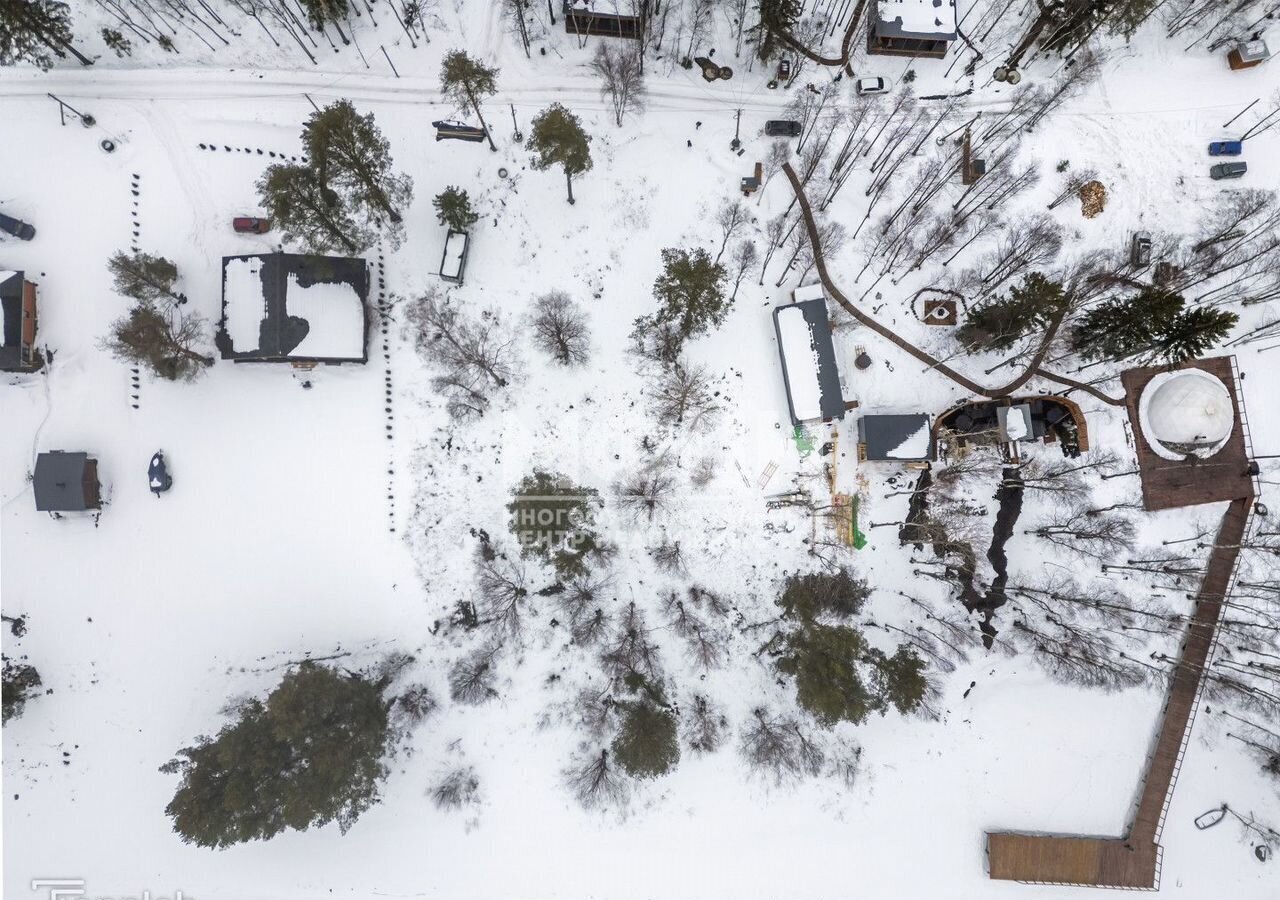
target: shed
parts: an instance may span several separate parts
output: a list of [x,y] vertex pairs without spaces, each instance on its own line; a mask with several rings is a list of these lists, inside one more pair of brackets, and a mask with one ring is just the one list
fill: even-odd
[[465,269],[469,246],[469,233],[449,229],[439,272],[440,277],[447,281],[459,284],[463,283]]
[[0,335],[0,371],[32,371],[40,365],[40,358],[36,351],[35,340],[37,322],[36,285],[25,280],[23,271],[0,271],[0,309],[3,319]]
[[1238,43],[1228,54],[1228,61],[1231,69],[1236,70],[1254,67],[1266,61],[1269,57],[1269,49],[1262,39]]
[[825,298],[816,298],[775,307],[773,315],[792,425],[834,421],[843,418],[845,408]]
[[286,362],[300,364],[366,362],[368,322],[366,309],[370,281],[366,264],[363,259],[277,253],[223,258],[222,315],[215,341],[223,358],[239,362]]
[[38,455],[34,475],[33,486],[37,510],[53,512],[83,511],[100,509],[100,489],[97,476],[97,461],[83,452],[50,451]]
[[577,35],[581,38],[590,35],[639,39],[644,31],[645,21],[649,14],[649,0],[642,0],[637,9],[629,3],[623,8],[618,0],[563,0],[562,7],[566,32]]
[[874,10],[868,34],[868,53],[875,54],[935,58],[943,58],[946,54],[950,43],[957,35],[955,0],[874,0]]
[[865,461],[918,462],[932,460],[935,456],[929,415],[925,414],[871,414],[861,416],[857,422],[859,459]]

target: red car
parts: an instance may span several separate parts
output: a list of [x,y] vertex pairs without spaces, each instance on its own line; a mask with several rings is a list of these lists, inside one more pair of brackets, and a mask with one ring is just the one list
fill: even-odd
[[238,233],[261,234],[268,232],[272,224],[269,219],[253,217],[237,217],[233,219],[233,230]]

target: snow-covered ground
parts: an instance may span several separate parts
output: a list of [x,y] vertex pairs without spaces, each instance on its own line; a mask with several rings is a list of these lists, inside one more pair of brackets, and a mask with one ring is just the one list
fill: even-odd
[[[778,788],[750,776],[731,743],[640,789],[625,814],[583,812],[562,785],[561,772],[580,741],[562,709],[591,671],[539,606],[525,648],[502,659],[498,699],[476,708],[449,703],[445,671],[469,645],[438,625],[473,589],[474,528],[504,537],[510,488],[536,466],[562,472],[603,494],[659,449],[678,466],[680,501],[652,527],[634,525],[606,504],[600,530],[620,546],[613,587],[623,602],[682,583],[655,568],[646,550],[663,533],[683,543],[692,580],[726,593],[749,620],[768,611],[784,574],[813,568],[807,517],[765,507],[765,496],[823,482],[819,455],[800,456],[791,432],[770,311],[796,284],[749,276],[725,325],[690,348],[717,376],[726,412],[712,432],[666,434],[646,413],[645,382],[628,340],[634,318],[650,313],[661,247],[719,246],[713,213],[769,148],[759,129],[790,99],[741,63],[733,81],[705,85],[696,70],[652,68],[648,111],[617,129],[573,38],[556,31],[529,61],[488,4],[456,4],[429,45],[411,48],[387,29],[359,31],[370,68],[348,49],[313,67],[248,36],[231,50],[68,68],[0,71],[0,112],[22,135],[0,141],[0,208],[38,226],[36,241],[0,243],[0,268],[23,270],[40,288],[40,344],[54,351],[47,374],[0,382],[0,587],[6,616],[28,615],[30,632],[5,650],[29,658],[50,690],[4,729],[4,892],[28,897],[32,878],[85,878],[90,896],[172,895],[253,900],[330,897],[539,898],[1085,897],[1088,891],[989,882],[982,834],[991,829],[1111,835],[1123,832],[1164,696],[1155,687],[1108,694],[1052,683],[1031,658],[979,654],[942,678],[937,722],[891,715],[838,731],[863,746],[863,774],[851,787],[827,778]],[[517,339],[524,372],[481,421],[452,425],[395,307],[387,338],[372,328],[368,365],[316,369],[309,391],[284,366],[219,363],[193,385],[140,380],[97,345],[125,304],[112,292],[105,260],[133,244],[176,261],[190,305],[215,324],[221,311],[221,257],[275,250],[277,235],[235,235],[231,217],[258,214],[254,184],[271,154],[296,155],[309,97],[321,104],[343,96],[377,117],[399,168],[416,182],[404,247],[367,255],[391,296],[446,289],[469,311],[496,309]],[[198,735],[216,732],[229,697],[267,692],[290,661],[347,651],[362,664],[393,650],[416,655],[415,674],[444,701],[394,760],[379,803],[342,836],[334,826],[214,852],[180,844],[163,812],[176,781],[157,768]],[[1280,87],[1280,63],[1232,74],[1221,58],[1145,33],[1108,60],[1102,78],[1025,138],[1047,175],[1018,205],[1043,210],[1059,160],[1099,170],[1109,192],[1105,214],[1085,220],[1072,202],[1055,211],[1075,248],[1125,245],[1133,229],[1187,231],[1221,186],[1208,178],[1204,146],[1243,105]],[[1237,745],[1201,726],[1185,758],[1163,836],[1163,891],[1182,898],[1275,898],[1277,863],[1259,864],[1229,824],[1202,833],[1191,819],[1222,802],[1280,821],[1280,796]],[[838,427],[837,483],[862,497],[859,521],[870,542],[849,560],[877,588],[868,617],[908,628],[903,592],[947,604],[944,585],[918,576],[893,527],[906,511],[903,471],[883,464],[857,466],[853,414]],[[968,398],[960,387],[847,320],[835,335],[845,394],[868,412],[939,412]],[[456,112],[441,100],[435,73],[444,52],[458,45],[501,66],[500,92],[485,108],[500,147],[435,140],[429,122]],[[521,127],[553,100],[567,104],[593,135],[594,170],[576,180],[572,207],[557,172],[535,172],[510,134],[508,103]],[[107,506],[99,519],[54,520],[34,509],[29,479],[36,452],[83,449],[98,459]],[[739,664],[703,675],[663,636],[664,664],[677,684],[716,695],[736,728],[760,703],[792,703],[793,692],[736,637]],[[591,314],[592,360],[582,369],[555,368],[526,340],[533,297],[565,289]],[[1238,353],[1256,453],[1280,453],[1280,359],[1248,345]],[[436,275],[446,239],[430,200],[449,184],[466,188],[483,216],[471,230],[465,286],[445,288]],[[462,815],[438,810],[425,794],[440,774],[462,762],[478,770],[482,803]],[[883,283],[865,305],[927,348],[943,340],[908,310],[909,289]],[[1133,457],[1124,410],[1080,397],[1094,444]],[[1146,515],[1140,540],[1149,547],[1220,516],[1216,507]],[[1250,141],[1248,186],[1280,188],[1280,130]],[[945,62],[871,58],[859,75],[919,73],[918,94],[945,83]],[[1007,547],[1012,564],[1032,570],[1068,565],[1019,529]],[[851,297],[866,245],[852,240],[829,267]],[[163,448],[175,488],[158,500],[147,491],[146,463]],[[771,178],[756,209],[761,224],[792,201],[785,177]],[[50,92],[98,119],[93,129],[61,125]],[[832,210],[852,227],[863,214],[861,189],[849,187]],[[1008,90],[987,82],[970,98],[973,110],[999,110]],[[683,475],[705,456],[715,459],[717,478],[697,491]],[[998,380],[981,360],[957,363],[981,382]],[[746,156],[728,151],[739,107]],[[402,78],[376,64],[384,41]],[[867,372],[852,363],[862,349],[874,359]]]

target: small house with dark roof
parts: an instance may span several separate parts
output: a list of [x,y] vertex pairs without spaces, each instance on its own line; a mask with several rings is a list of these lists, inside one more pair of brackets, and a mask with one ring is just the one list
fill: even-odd
[[836,358],[826,302],[819,285],[797,289],[793,296],[796,302],[776,307],[773,315],[791,421],[796,426],[820,422],[826,423],[843,418],[846,409]]
[[38,454],[33,481],[33,487],[37,510],[52,512],[73,512],[95,510],[101,508],[100,489],[98,479],[97,460],[88,457],[87,453],[76,452],[53,451]]
[[285,362],[301,365],[355,363],[367,362],[369,273],[363,259],[277,253],[223,258],[222,313],[215,341],[222,357],[237,362]]
[[0,311],[3,315],[2,330],[0,334],[0,371],[29,372],[39,368],[41,360],[35,346],[35,339],[37,323],[36,284],[25,280],[23,271],[0,271]]
[[945,58],[950,42],[957,38],[957,25],[955,0],[873,0],[873,11],[868,32],[868,53],[873,54],[933,58]]
[[908,463],[921,463],[934,459],[934,444],[931,430],[930,417],[926,414],[871,414],[861,416],[857,422],[858,440],[858,457],[860,461],[884,461]]

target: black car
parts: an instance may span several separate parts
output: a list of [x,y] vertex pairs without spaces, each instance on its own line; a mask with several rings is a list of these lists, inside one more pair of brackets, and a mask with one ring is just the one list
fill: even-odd
[[799,137],[802,131],[801,123],[793,120],[767,120],[764,129],[766,135],[770,136],[795,137]]
[[0,212],[0,230],[20,239],[29,241],[34,238],[36,231],[32,225],[13,218]]
[[1217,180],[1238,178],[1243,176],[1247,171],[1247,164],[1244,162],[1228,162],[1215,165],[1210,168],[1210,175],[1212,179]]

